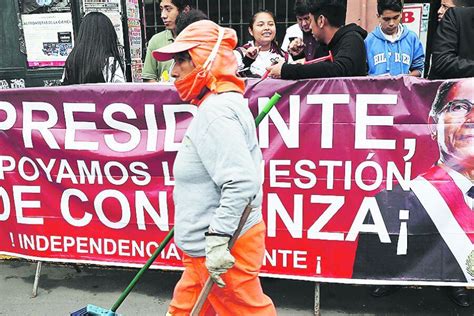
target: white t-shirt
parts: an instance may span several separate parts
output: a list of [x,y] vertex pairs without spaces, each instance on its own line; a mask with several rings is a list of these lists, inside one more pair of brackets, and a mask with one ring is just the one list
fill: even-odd
[[287,28],[281,47],[282,51],[288,52],[288,47],[290,42],[290,38],[298,38],[303,39],[303,32],[298,24],[295,24]]
[[383,32],[382,33],[387,41],[392,42],[390,43],[395,43],[401,36],[403,32],[403,28],[401,24],[399,24],[398,27],[397,33],[393,34],[394,35],[389,35]]
[[[113,57],[109,57],[108,61],[108,65],[105,66],[103,70],[103,74],[105,82],[112,83],[122,83],[126,81],[124,75],[124,74],[118,62]],[[112,72],[114,61],[115,63],[115,72],[113,78],[112,76]]]
[[[266,68],[272,65],[271,58],[284,58],[277,53],[268,51],[260,51],[255,60],[250,66],[249,69],[251,73],[257,75],[262,76],[266,73]],[[239,72],[245,69],[245,66],[243,62],[243,58],[240,52],[233,50],[237,60]]]

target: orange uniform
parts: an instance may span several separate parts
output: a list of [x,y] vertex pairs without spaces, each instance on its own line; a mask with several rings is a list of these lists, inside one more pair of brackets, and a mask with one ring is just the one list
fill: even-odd
[[[245,233],[237,240],[231,252],[236,260],[235,265],[221,276],[227,285],[223,289],[214,285],[206,303],[203,308],[200,315],[208,316],[217,314],[221,316],[240,315],[270,316],[276,314],[275,308],[270,298],[263,293],[258,276],[263,260],[264,253],[265,223],[260,222]],[[170,305],[169,314],[175,316],[189,315],[196,302],[201,290],[209,275],[205,265],[205,257],[194,258],[184,255],[183,260],[185,271],[175,288],[173,298]]]

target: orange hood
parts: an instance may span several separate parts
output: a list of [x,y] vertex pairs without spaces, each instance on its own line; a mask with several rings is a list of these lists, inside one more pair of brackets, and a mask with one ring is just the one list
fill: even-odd
[[224,34],[210,69],[210,75],[206,80],[205,85],[212,93],[219,93],[233,91],[243,93],[245,86],[244,81],[236,76],[237,68],[237,62],[233,51],[237,44],[237,36],[235,30],[228,28],[223,28],[208,19],[192,23],[178,35],[173,43],[153,51],[153,57],[160,61],[171,59],[175,53],[188,51],[191,56],[193,62],[196,67],[202,67],[210,55],[217,42],[220,28],[224,29]]

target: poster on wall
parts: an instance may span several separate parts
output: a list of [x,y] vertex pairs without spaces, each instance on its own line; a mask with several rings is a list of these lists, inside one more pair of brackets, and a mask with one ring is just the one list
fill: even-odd
[[428,28],[430,6],[429,2],[424,4],[420,3],[418,4],[408,4],[404,5],[404,9],[403,13],[402,22],[408,29],[414,32],[420,38],[426,53],[426,47]]
[[21,10],[21,14],[39,13],[60,12],[71,12],[71,0],[20,0]]
[[64,13],[25,14],[22,15],[22,22],[26,46],[28,67],[60,67],[64,66],[66,60],[73,47],[73,34],[72,17],[69,11]]
[[131,68],[132,82],[143,82],[142,76],[142,72],[143,64],[141,59],[132,59],[131,62]]
[[124,44],[123,27],[122,25],[120,0],[83,0],[83,10],[84,14],[91,12],[99,12],[103,13],[108,16],[112,23],[116,31],[119,43],[122,47]]
[[127,17],[130,19],[140,19],[139,11],[139,7],[138,0],[128,0],[127,3]]
[[128,20],[129,36],[130,51],[131,57],[132,59],[137,58],[141,58],[142,53],[141,55],[142,43],[141,35],[140,20],[130,19]]
[[130,49],[131,67],[131,74],[133,82],[142,82],[142,36],[140,19],[139,10],[138,0],[128,0],[126,4],[127,14],[128,33]]

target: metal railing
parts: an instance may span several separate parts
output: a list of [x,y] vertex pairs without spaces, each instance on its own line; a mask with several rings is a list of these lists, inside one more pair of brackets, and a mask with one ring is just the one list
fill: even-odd
[[[294,0],[194,0],[195,8],[199,9],[206,13],[211,20],[223,26],[235,28],[239,39],[239,45],[245,43],[251,39],[247,29],[250,21],[254,13],[262,9],[265,9],[273,12],[276,20],[277,36],[278,43],[281,43],[287,27],[295,23],[295,17],[293,12]],[[147,41],[155,34],[165,29],[160,16],[160,0],[144,0],[145,19],[146,25],[145,29]]]

